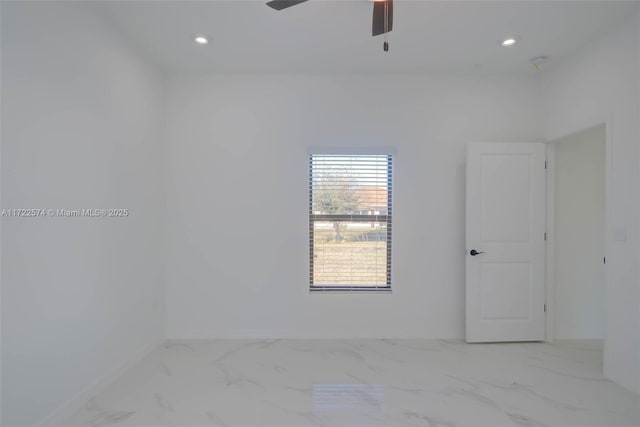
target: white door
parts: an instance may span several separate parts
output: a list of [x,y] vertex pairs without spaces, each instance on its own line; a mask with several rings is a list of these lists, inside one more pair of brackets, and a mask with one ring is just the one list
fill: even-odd
[[544,143],[472,143],[468,145],[466,189],[466,342],[540,341],[544,339],[545,326],[545,234],[546,190],[545,149]]

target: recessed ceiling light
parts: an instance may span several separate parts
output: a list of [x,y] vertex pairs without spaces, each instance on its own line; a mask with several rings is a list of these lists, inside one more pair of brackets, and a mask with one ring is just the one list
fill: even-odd
[[514,35],[510,35],[512,36],[507,36],[501,39],[500,41],[500,45],[504,47],[510,47],[516,45],[519,40],[519,37]]
[[193,41],[197,44],[201,45],[205,45],[209,43],[208,38],[204,36],[200,35],[193,37]]

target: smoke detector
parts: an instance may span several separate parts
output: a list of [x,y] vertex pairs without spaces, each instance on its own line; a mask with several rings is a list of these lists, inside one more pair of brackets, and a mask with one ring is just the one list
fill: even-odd
[[530,60],[533,65],[534,65],[537,72],[541,71],[540,70],[541,65],[545,64],[549,59],[549,55],[541,55],[535,57]]

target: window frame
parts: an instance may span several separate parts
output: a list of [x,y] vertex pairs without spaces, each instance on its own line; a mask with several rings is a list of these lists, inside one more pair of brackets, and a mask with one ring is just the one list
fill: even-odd
[[[370,151],[362,152],[358,150],[350,151],[341,150],[311,151],[308,155],[308,183],[309,209],[308,213],[309,223],[309,292],[314,293],[321,293],[334,292],[343,293],[392,292],[392,252],[393,246],[392,242],[393,178],[393,165],[395,154],[388,151]],[[363,222],[378,222],[386,224],[386,281],[384,286],[344,285],[314,285],[314,238],[316,222],[333,222],[336,221]],[[373,214],[314,214],[313,207],[313,196],[314,174],[313,161],[315,156],[342,156],[346,157],[373,156],[386,157],[387,167],[386,189],[387,193],[387,215]]]

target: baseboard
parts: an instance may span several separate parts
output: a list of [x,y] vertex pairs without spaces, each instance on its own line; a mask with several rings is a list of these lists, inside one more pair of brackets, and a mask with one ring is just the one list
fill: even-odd
[[439,339],[450,340],[461,340],[462,336],[451,335],[449,336],[427,336],[421,331],[400,331],[394,330],[384,331],[376,330],[369,333],[364,333],[361,331],[353,331],[345,330],[337,331],[333,330],[329,331],[303,331],[281,330],[176,330],[168,330],[167,339],[172,340],[201,340],[224,339],[428,339],[435,340]]
[[37,427],[62,427],[61,424],[64,420],[70,417],[80,409],[92,398],[103,391],[127,370],[138,363],[161,345],[165,340],[159,339],[139,350],[127,361],[96,380],[66,402],[61,405],[42,420],[34,425]]

